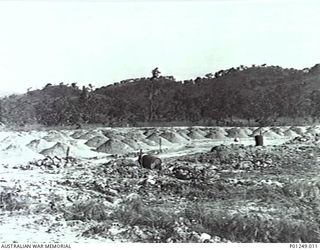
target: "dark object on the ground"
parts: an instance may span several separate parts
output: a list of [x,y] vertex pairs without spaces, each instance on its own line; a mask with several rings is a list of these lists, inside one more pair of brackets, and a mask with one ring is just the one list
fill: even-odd
[[69,160],[70,146],[69,148],[68,146],[66,153],[66,161],[68,164]]
[[215,146],[211,148],[211,152],[214,152],[218,150],[219,148],[219,146]]
[[256,135],[255,138],[256,146],[263,146],[263,136],[261,135]]
[[225,150],[225,147],[222,143],[221,145],[214,146],[211,148],[211,152],[221,152],[224,148]]
[[162,168],[161,163],[162,163],[161,159],[152,155],[144,154],[142,154],[142,151],[140,151],[138,159],[138,161],[141,167],[149,169],[154,169],[161,170]]

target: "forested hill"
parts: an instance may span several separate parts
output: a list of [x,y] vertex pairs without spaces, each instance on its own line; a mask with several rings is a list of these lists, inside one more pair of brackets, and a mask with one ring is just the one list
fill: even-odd
[[264,65],[247,67],[243,66],[224,70],[191,80],[177,81],[171,76],[161,76],[157,69],[153,70],[150,77],[126,80],[96,89],[91,85],[78,87],[76,83],[70,84],[61,83],[56,85],[48,84],[42,89],[30,91],[22,95],[13,95],[1,99],[0,107],[0,118],[3,123],[23,125],[28,124],[41,124],[49,126],[85,124],[103,124],[107,126],[129,126],[164,124],[197,125],[288,125],[317,122],[320,117],[320,63],[310,68],[301,70],[291,69],[286,69],[276,66],[268,66]]

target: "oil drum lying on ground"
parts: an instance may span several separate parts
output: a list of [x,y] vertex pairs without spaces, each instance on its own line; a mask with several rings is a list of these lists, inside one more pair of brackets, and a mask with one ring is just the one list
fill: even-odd
[[146,154],[142,154],[142,152],[140,152],[138,159],[138,161],[141,167],[149,169],[154,169],[161,170],[162,168],[161,163],[162,165],[162,163],[161,159],[152,155]]

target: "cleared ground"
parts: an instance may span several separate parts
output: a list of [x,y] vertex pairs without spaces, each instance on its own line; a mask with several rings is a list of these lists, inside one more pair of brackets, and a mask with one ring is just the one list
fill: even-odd
[[[12,131],[0,131],[0,241],[5,242],[111,242],[115,241],[136,242],[314,242],[320,242],[319,200],[320,194],[319,167],[319,127],[307,127],[237,128],[210,128],[204,127],[180,128],[100,128],[89,130],[50,130],[22,132]],[[158,154],[163,160],[163,168],[161,172],[139,168],[135,162],[138,149]],[[254,134],[264,134],[266,147],[254,147]],[[68,147],[70,151],[70,159],[65,158]],[[215,151],[210,152],[212,147],[220,144]],[[239,138],[239,142],[234,142],[234,138]]]

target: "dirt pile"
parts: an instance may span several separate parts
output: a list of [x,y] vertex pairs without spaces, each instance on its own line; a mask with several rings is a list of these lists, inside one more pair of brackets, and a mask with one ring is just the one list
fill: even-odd
[[58,142],[56,144],[49,148],[43,150],[39,153],[45,156],[49,156],[53,157],[55,156],[59,156],[61,157],[66,156],[68,149],[70,146],[64,143]]
[[285,130],[279,127],[271,127],[270,130],[280,136],[284,136],[284,132]]
[[101,152],[109,154],[124,154],[135,151],[135,149],[134,149],[125,143],[119,140],[115,139],[110,139],[104,143],[97,148],[96,150],[99,152]]
[[268,130],[264,132],[261,134],[265,137],[272,139],[277,139],[281,138],[281,136],[275,132],[271,130]]
[[181,144],[185,143],[187,140],[178,134],[179,133],[173,132],[164,132],[160,134],[159,137],[163,138],[172,143]]
[[139,150],[139,149],[147,147],[144,145],[146,144],[141,143],[143,142],[138,142],[138,141],[133,139],[129,137],[126,138],[121,141],[135,150]]
[[94,131],[89,131],[84,134],[83,134],[76,138],[77,139],[85,140],[89,140],[95,137],[99,137],[104,136],[102,132],[98,130],[92,130]]
[[156,132],[153,133],[146,137],[145,142],[151,145],[158,145],[160,144],[160,140],[161,140],[161,144],[167,146],[173,145],[171,143],[171,142],[164,138],[165,137],[160,136],[160,134]]
[[232,138],[244,138],[249,137],[249,136],[244,129],[240,128],[230,128],[232,129],[228,129],[226,130],[227,134],[227,137]]
[[289,129],[283,132],[284,136],[291,137],[296,137],[300,136],[300,135],[291,129]]
[[227,138],[227,134],[224,129],[220,128],[215,128],[211,129],[209,133],[206,136],[206,138],[222,140]]
[[114,129],[105,129],[101,130],[102,135],[103,135],[108,138],[111,139],[117,140],[121,140],[125,139],[126,136],[121,134],[120,133],[118,130]]
[[46,135],[41,138],[49,142],[66,142],[71,139],[70,138],[67,134],[62,131],[56,131],[52,130],[48,132],[47,135]]
[[314,126],[312,127],[307,128],[306,133],[307,134],[311,135],[315,135],[320,134],[320,129],[317,127]]
[[97,135],[99,136],[94,136],[94,137],[88,140],[87,141],[85,144],[90,147],[92,147],[96,148],[100,146],[108,140],[108,138],[102,135]]
[[292,127],[289,129],[301,136],[303,136],[306,132],[306,128],[304,127]]
[[75,131],[69,136],[75,139],[77,139],[81,136],[87,133],[85,130],[77,130]]
[[26,146],[23,145],[11,144],[5,148],[1,150],[0,151],[0,163],[5,164],[16,164],[23,163],[37,159],[42,158],[43,156],[35,152]]
[[202,127],[193,127],[188,129],[190,132],[194,131],[200,134],[204,137],[206,136],[208,132],[207,129],[208,128]]
[[43,139],[35,139],[26,144],[26,146],[36,152],[39,152],[45,149],[50,147],[51,145],[52,147],[52,142],[49,142]]
[[176,134],[177,133],[185,139],[189,141],[190,139],[191,138],[187,135],[189,132],[189,131],[185,129],[175,129]]
[[198,132],[198,130],[192,130],[186,135],[193,140],[197,140],[204,139],[205,137],[203,134]]

